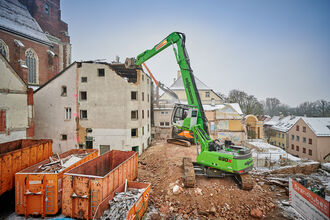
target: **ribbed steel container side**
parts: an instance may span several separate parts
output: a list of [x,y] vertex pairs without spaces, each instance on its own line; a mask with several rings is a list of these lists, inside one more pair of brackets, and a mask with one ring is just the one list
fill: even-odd
[[20,140],[13,141],[0,144],[0,195],[7,191],[11,190],[14,186],[15,173],[16,173],[45,159],[52,155],[52,140],[48,139],[33,140],[27,139],[22,139]]
[[97,206],[117,188],[127,180],[132,181],[137,178],[138,172],[138,153],[133,151],[123,151],[113,150],[102,155],[75,168],[64,174],[63,179],[63,189],[62,212],[63,215],[73,218],[86,219],[90,219],[94,216]]
[[57,214],[62,204],[63,175],[66,172],[98,156],[98,149],[89,149],[85,150],[81,149],[72,149],[59,155],[60,159],[76,154],[85,154],[87,155],[70,166],[62,170],[58,173],[50,172],[47,173],[43,172],[37,172],[38,168],[42,165],[50,163],[50,158],[39,163],[29,167],[15,174],[15,212],[20,215],[25,215],[25,217],[32,215],[40,215],[44,216]]

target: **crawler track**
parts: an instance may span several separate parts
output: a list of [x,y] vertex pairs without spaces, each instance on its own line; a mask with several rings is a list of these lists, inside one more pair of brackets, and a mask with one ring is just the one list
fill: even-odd
[[234,177],[241,189],[246,190],[251,190],[253,188],[254,184],[254,179],[250,176],[252,175],[245,173],[247,174],[238,175],[238,174],[234,176]]
[[175,138],[174,138],[167,139],[167,142],[173,144],[182,145],[180,146],[190,147],[191,145],[192,144],[188,141],[180,139]]

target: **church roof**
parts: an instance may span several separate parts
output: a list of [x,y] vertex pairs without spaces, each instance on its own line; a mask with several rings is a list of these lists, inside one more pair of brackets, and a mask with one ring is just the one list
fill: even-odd
[[17,0],[0,0],[0,29],[13,33],[32,40],[51,46],[52,44],[40,27],[36,20],[32,17],[27,8]]

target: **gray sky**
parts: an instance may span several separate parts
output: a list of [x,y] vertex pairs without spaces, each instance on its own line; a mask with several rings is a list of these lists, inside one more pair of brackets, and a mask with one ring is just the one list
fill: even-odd
[[[109,62],[115,59],[116,54],[124,61],[126,57],[134,57],[158,43],[169,34],[175,30],[186,34],[186,44],[194,74],[216,92],[220,92],[227,95],[230,90],[239,89],[256,96],[260,100],[270,97],[277,97],[280,101],[293,107],[304,101],[313,101],[319,99],[330,100],[330,1],[324,0],[273,0],[265,1],[261,0],[205,1],[158,1],[120,1],[98,0],[89,1],[85,0],[61,0],[62,20],[68,23],[73,52],[71,60],[86,60],[105,59]],[[172,48],[169,48],[148,61],[147,65],[158,80],[170,87],[178,69]]]

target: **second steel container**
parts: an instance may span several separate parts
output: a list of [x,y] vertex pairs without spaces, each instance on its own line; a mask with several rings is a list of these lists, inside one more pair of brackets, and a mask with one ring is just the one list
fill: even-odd
[[0,144],[0,195],[5,192],[12,189],[14,187],[14,183],[15,173],[48,158],[48,157],[52,155],[52,140],[48,139],[34,140],[28,140],[23,139]]
[[127,180],[131,181],[138,177],[138,153],[133,151],[124,152],[126,151],[113,150],[102,155],[75,168],[64,174],[63,179],[63,189],[62,212],[65,216],[70,216],[71,218],[90,219],[94,216],[97,206],[117,188]]
[[[15,176],[15,212],[26,217],[29,215],[42,215],[43,218],[46,215],[52,215],[57,213],[61,207],[62,203],[62,183],[63,173],[77,166],[98,156],[98,150],[94,149],[83,150],[81,149],[74,149],[63,153],[57,156],[53,157],[52,161],[49,159],[43,161],[19,172]],[[58,156],[62,159],[59,160]]]

